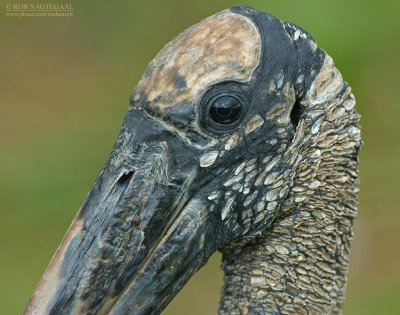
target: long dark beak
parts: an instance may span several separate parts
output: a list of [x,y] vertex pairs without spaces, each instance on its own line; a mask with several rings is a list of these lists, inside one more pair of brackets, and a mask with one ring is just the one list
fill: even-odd
[[195,196],[201,185],[197,179],[199,170],[195,152],[190,151],[177,137],[139,111],[131,109],[126,117],[114,150],[66,234],[25,309],[24,314],[144,314],[159,313],[175,295],[194,272],[200,268],[221,243],[215,238],[217,227],[213,225],[212,213]]

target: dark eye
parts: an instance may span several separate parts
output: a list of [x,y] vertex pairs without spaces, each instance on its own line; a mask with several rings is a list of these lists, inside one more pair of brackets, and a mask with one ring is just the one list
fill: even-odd
[[220,124],[230,124],[238,120],[242,111],[242,106],[238,99],[234,97],[230,96],[221,96],[213,101],[213,103],[210,108],[210,114],[212,119],[216,122]]

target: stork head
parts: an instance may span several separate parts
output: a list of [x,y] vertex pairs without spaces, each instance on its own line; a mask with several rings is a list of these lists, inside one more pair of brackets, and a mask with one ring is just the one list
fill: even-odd
[[304,119],[306,112],[313,111],[312,124],[319,120],[324,111],[321,104],[331,95],[347,89],[330,60],[306,32],[299,27],[248,7],[238,6],[213,15],[183,32],[165,46],[149,65],[131,96],[130,105],[112,153],[64,238],[29,303],[25,311],[57,314],[74,313],[154,313],[161,311],[189,279],[217,249],[234,244],[239,246],[267,229],[281,210],[293,183],[303,144],[314,141],[315,131],[305,132],[311,123]]

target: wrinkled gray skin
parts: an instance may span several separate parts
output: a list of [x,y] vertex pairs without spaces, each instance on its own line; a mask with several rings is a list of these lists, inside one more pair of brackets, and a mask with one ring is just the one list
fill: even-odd
[[[152,100],[144,87],[135,89],[115,147],[26,309],[24,313],[155,314],[161,312],[187,281],[217,249],[222,249],[224,256],[225,283],[220,308],[220,313],[339,313],[343,300],[349,248],[356,208],[357,154],[360,142],[353,97],[329,58],[301,28],[250,8],[239,6],[223,12],[239,14],[255,25],[261,39],[261,51],[258,63],[247,79],[222,81],[205,86],[176,105],[173,92]],[[218,95],[235,95],[242,103],[242,113],[236,124],[220,125],[210,118],[210,104]],[[189,90],[189,78],[175,74],[173,82],[180,96]],[[151,63],[143,78],[158,69],[160,65]]]

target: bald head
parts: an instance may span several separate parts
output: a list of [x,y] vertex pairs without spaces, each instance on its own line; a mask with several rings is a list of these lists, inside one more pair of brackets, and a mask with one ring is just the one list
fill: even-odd
[[253,72],[259,63],[261,52],[261,39],[257,28],[250,19],[241,15],[225,10],[206,19],[188,29],[179,35],[164,47],[150,63],[136,89],[135,102],[144,97],[149,102],[145,108],[151,114],[168,116],[169,112],[177,107],[181,110],[185,106],[189,106],[200,99],[203,92],[212,85],[220,82],[229,81],[245,82],[249,80]]
[[[214,134],[207,133],[204,116],[204,100],[209,92],[223,85],[225,90],[243,89],[253,96],[254,100],[243,94],[243,115],[253,111],[259,111],[258,107],[263,102],[262,111],[279,111],[274,107],[287,101],[281,98],[277,105],[276,98],[272,100],[273,104],[269,106],[270,99],[284,87],[283,95],[293,104],[296,92],[304,87],[304,77],[308,77],[310,84],[312,67],[318,68],[322,62],[322,56],[316,63],[317,47],[311,37],[301,29],[292,24],[283,22],[268,14],[241,5],[223,11],[203,20],[180,34],[165,46],[150,63],[131,97],[132,108],[139,108],[145,111],[147,115],[171,128],[196,147],[210,147],[218,142]],[[249,117],[247,131],[260,124],[255,117]],[[284,119],[287,123],[291,106],[284,109]]]

